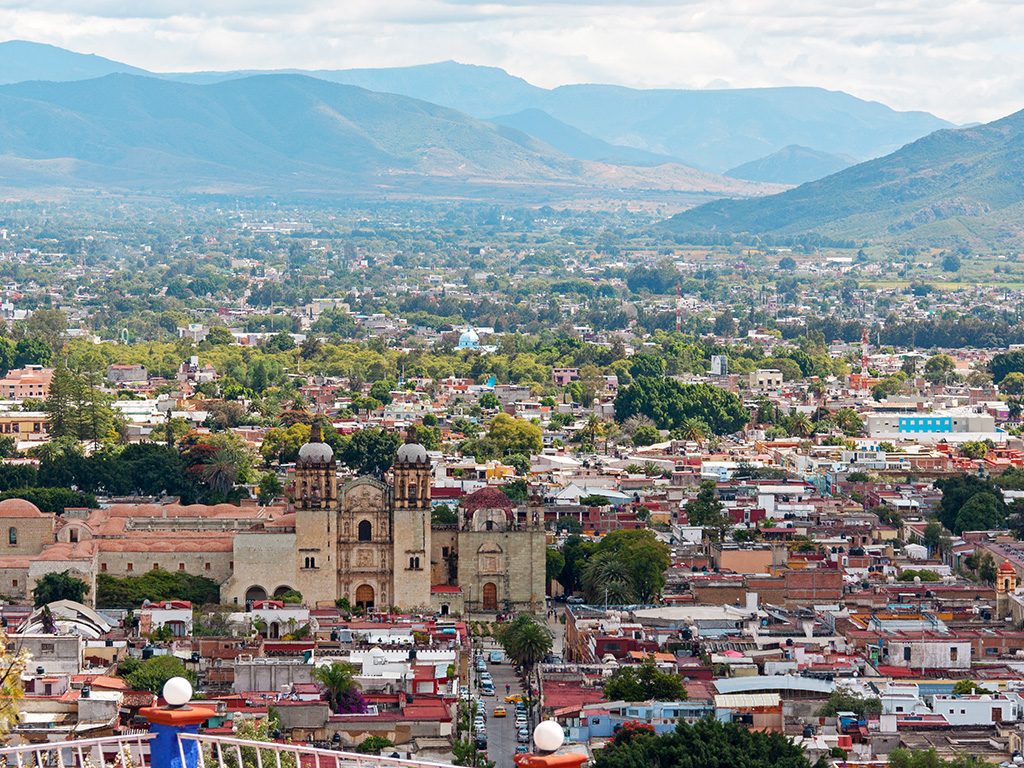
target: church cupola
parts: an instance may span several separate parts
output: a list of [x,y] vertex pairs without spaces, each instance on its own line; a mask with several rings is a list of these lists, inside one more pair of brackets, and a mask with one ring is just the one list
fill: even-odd
[[297,509],[337,508],[337,465],[332,447],[323,441],[320,422],[313,422],[309,441],[300,447],[295,470],[295,479],[294,502]]
[[393,467],[395,503],[397,509],[416,509],[429,508],[430,502],[431,463],[426,450],[418,441],[416,427],[410,427],[405,442],[398,450]]

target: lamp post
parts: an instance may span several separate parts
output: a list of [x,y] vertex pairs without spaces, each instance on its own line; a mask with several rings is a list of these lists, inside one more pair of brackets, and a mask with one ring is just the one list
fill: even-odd
[[148,720],[155,737],[150,743],[152,768],[197,768],[199,761],[199,743],[193,740],[179,740],[180,733],[197,733],[199,725],[209,719],[212,711],[204,707],[193,708],[188,705],[193,692],[190,682],[182,677],[172,677],[164,685],[162,692],[166,707],[148,707],[140,710],[140,714]]

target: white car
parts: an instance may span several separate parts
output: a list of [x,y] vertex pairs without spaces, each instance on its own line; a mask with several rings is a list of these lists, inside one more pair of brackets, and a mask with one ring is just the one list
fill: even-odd
[[529,740],[529,733],[527,727],[523,727],[518,729],[517,740],[520,743],[527,743]]

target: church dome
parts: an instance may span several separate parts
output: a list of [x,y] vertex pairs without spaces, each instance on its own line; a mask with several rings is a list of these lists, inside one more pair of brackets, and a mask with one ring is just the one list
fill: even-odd
[[477,348],[479,345],[479,335],[470,327],[468,327],[461,335],[458,343],[459,348]]
[[415,464],[422,464],[428,462],[428,456],[426,450],[421,444],[408,442],[402,445],[398,450],[396,457],[396,464],[408,463]]
[[333,450],[328,444],[320,442],[312,443],[307,443],[300,447],[298,454],[299,463],[329,463],[333,458]]
[[320,463],[324,464],[329,463],[333,460],[333,450],[330,446],[322,441],[321,429],[319,424],[314,424],[311,430],[310,441],[301,446],[298,453],[298,464],[315,463]]

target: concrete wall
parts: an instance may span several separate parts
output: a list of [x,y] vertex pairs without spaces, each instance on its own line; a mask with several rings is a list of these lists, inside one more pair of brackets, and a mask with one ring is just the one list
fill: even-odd
[[243,693],[251,691],[269,691],[280,692],[283,686],[298,683],[312,683],[312,665],[297,661],[267,661],[261,660],[245,661],[239,660],[235,664],[233,691],[237,693]]

